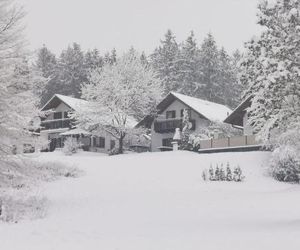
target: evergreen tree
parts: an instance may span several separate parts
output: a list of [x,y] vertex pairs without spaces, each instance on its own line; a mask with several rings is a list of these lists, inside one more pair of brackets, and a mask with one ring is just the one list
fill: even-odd
[[219,52],[215,40],[210,32],[204,40],[202,44],[200,49],[199,68],[201,75],[200,77],[201,83],[204,87],[197,93],[197,97],[217,102],[220,100],[219,95],[220,97],[219,78]]
[[93,49],[93,50],[86,51],[84,60],[85,62],[85,66],[87,70],[92,70],[96,68],[100,68],[102,67],[104,63],[104,59],[100,56],[99,51],[97,49]]
[[78,98],[81,96],[81,85],[87,81],[88,71],[85,64],[85,59],[84,54],[79,44],[73,42],[73,45],[69,47],[61,53],[59,60],[58,69],[58,83],[61,87],[58,93],[72,96]]
[[247,50],[241,65],[242,71],[241,82],[248,87],[243,98],[252,97],[252,104],[249,110],[249,120],[258,136],[265,142],[272,138],[276,139],[278,134],[284,133],[291,129],[300,128],[299,118],[300,116],[300,53],[300,4],[299,0],[278,0],[273,4],[269,4],[266,0],[259,5],[259,24],[264,27],[264,31],[258,39],[254,39],[247,44]]
[[165,92],[165,94],[171,91],[178,89],[179,82],[178,75],[178,71],[176,67],[176,63],[179,50],[178,45],[173,34],[171,30],[168,30],[165,36],[164,40],[161,40],[161,45],[157,48],[156,48],[154,52],[151,56],[151,64],[154,70],[157,72],[158,76],[162,81]]
[[104,62],[105,64],[109,64],[111,65],[115,64],[117,60],[117,55],[115,47],[110,53],[108,51],[105,55],[104,58]]
[[41,98],[40,105],[44,105],[60,88],[58,84],[57,71],[57,60],[55,54],[53,54],[45,45],[40,49],[38,51],[37,56],[36,67],[42,72],[43,78],[44,76],[47,80],[46,86],[43,90]]
[[180,52],[178,56],[177,63],[177,67],[180,81],[181,85],[178,86],[177,91],[181,92],[181,93],[189,95],[194,96],[201,92],[203,85],[200,84],[199,79],[199,71],[198,67],[199,63],[199,50],[197,46],[196,39],[195,41],[193,30],[181,47]]
[[234,109],[240,102],[240,97],[242,93],[241,86],[238,81],[237,76],[237,65],[236,58],[229,56],[223,46],[219,52],[219,74],[217,90],[217,97],[216,95],[217,102],[224,104]]
[[140,58],[141,61],[143,65],[147,65],[148,67],[149,63],[148,58],[147,57],[145,53],[146,52],[142,52]]

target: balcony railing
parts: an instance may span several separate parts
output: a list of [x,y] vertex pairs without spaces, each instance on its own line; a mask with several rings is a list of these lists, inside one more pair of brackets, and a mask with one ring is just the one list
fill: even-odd
[[42,129],[40,130],[49,130],[54,129],[67,128],[71,128],[72,124],[72,120],[70,119],[59,119],[57,120],[52,120],[48,121],[46,120],[41,122],[41,125]]
[[[182,119],[167,119],[165,120],[155,120],[154,123],[154,131],[158,133],[174,133],[176,128],[178,128],[182,129],[183,127]],[[190,130],[195,130],[196,122],[196,121],[191,119],[190,121],[192,126],[191,126]]]

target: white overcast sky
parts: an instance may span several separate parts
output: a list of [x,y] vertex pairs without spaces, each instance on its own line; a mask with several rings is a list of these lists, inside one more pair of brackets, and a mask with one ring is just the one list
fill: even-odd
[[73,42],[78,42],[85,49],[97,47],[102,53],[115,47],[118,52],[123,52],[132,46],[141,51],[151,52],[158,44],[168,28],[174,32],[178,41],[184,40],[192,29],[195,33],[196,38],[200,43],[208,32],[212,32],[219,46],[223,46],[230,52],[243,47],[243,43],[248,40],[254,35],[259,33],[260,29],[256,22],[257,5],[260,0],[16,0],[23,4],[27,13],[26,22],[27,28],[26,33],[32,50],[38,48],[44,44],[57,54]]

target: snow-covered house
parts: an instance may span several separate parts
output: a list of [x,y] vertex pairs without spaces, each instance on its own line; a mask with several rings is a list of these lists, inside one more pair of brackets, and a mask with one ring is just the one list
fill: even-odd
[[78,128],[74,128],[74,122],[69,116],[69,112],[75,111],[78,108],[82,106],[87,104],[88,102],[84,100],[62,95],[56,94],[42,107],[41,111],[46,112],[46,117],[42,118],[40,135],[46,139],[50,141],[48,149],[52,151],[57,148],[63,148],[64,139],[69,136],[77,138],[79,142],[83,145],[82,148],[87,151],[103,152],[107,152],[115,147],[118,142],[110,135],[104,132],[100,135],[93,135],[89,132]]
[[213,120],[221,122],[233,111],[224,105],[223,105],[188,96],[174,92],[170,92],[157,106],[158,113],[156,117],[147,116],[137,125],[151,128],[151,151],[170,150],[174,134],[176,128],[182,128],[183,110],[188,110],[190,121],[192,125],[191,130],[196,133],[200,131],[201,128],[209,126]]
[[248,136],[253,134],[252,128],[248,121],[248,117],[247,108],[249,108],[251,105],[251,97],[250,97],[245,100],[236,108],[234,110],[224,121],[224,122],[238,127],[243,128],[243,133]]

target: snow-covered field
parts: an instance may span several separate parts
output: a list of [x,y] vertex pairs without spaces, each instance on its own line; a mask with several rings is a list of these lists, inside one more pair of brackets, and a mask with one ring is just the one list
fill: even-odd
[[[275,181],[265,175],[262,166],[269,156],[267,152],[225,153],[204,155],[188,152],[176,152],[133,154],[110,157],[93,153],[82,153],[72,156],[65,156],[59,152],[54,153],[42,153],[37,160],[57,160],[70,164],[75,164],[86,172],[84,176],[79,178],[70,178],[45,184],[43,192],[48,196],[50,203],[47,216],[43,219],[30,221],[23,220],[16,224],[0,224],[0,249],[11,250],[69,250],[83,249],[88,250],[186,250],[213,249],[217,250],[252,249],[270,250],[281,249],[300,249],[300,186],[281,183]],[[240,164],[246,178],[243,183],[213,182],[204,182],[201,177],[202,171],[212,163],[225,163]]]

